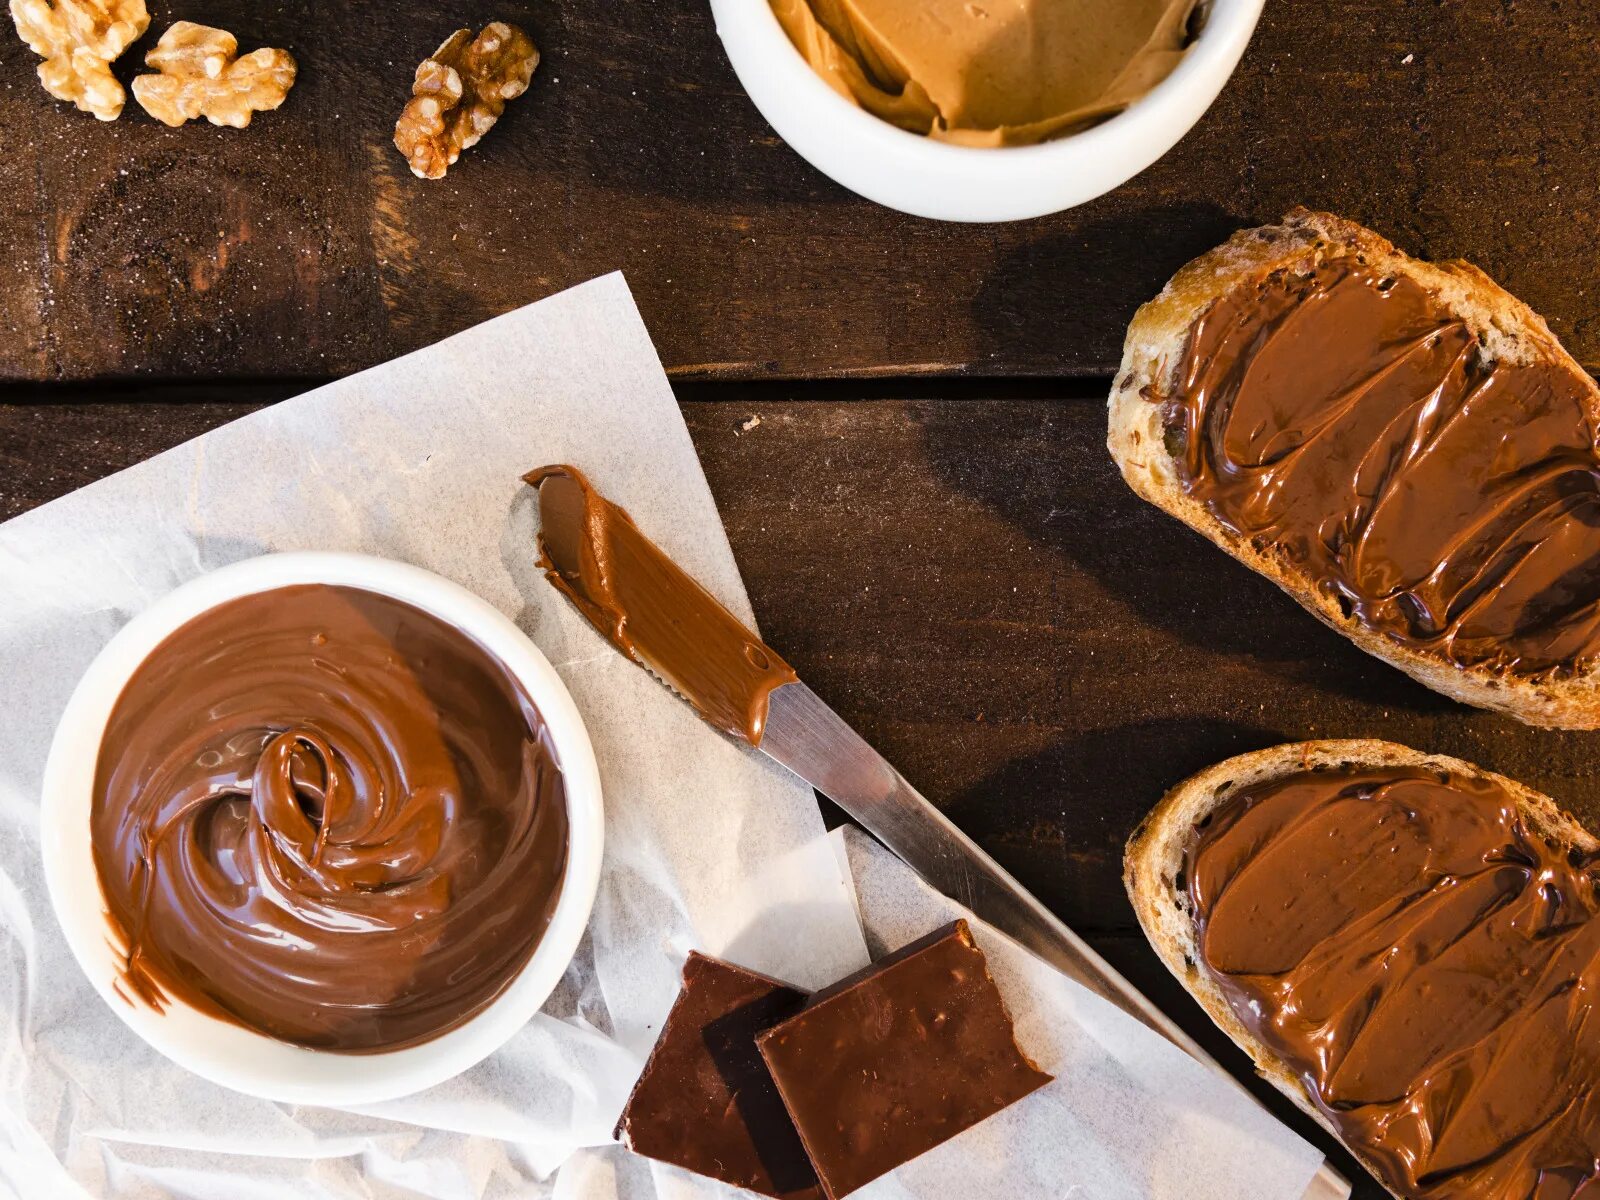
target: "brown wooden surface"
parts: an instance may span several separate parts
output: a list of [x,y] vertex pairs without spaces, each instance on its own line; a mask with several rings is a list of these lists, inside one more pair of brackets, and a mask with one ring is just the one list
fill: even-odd
[[[235,30],[243,46],[282,45],[298,56],[302,76],[285,107],[240,132],[199,124],[169,131],[130,104],[120,121],[103,125],[48,98],[31,77],[35,59],[7,29],[0,47],[0,378],[81,380],[130,375],[171,377],[326,376],[364,367],[606,270],[625,269],[670,370],[686,376],[793,377],[925,372],[1105,376],[1114,369],[1127,319],[1177,266],[1239,225],[1273,218],[1295,202],[1323,206],[1370,223],[1416,253],[1469,256],[1544,313],[1584,363],[1600,366],[1600,291],[1594,283],[1600,187],[1592,146],[1600,139],[1600,6],[1576,0],[1270,0],[1255,44],[1214,109],[1170,156],[1117,193],[1066,214],[1004,227],[957,227],[902,217],[849,196],[781,145],[741,92],[716,39],[705,0],[586,4],[538,0],[261,5],[238,0],[160,0],[150,32],[118,68],[125,77],[170,19],[197,18]],[[453,25],[493,18],[524,22],[546,54],[531,90],[442,183],[413,180],[388,141],[414,65]]]
[[[961,227],[906,218],[860,201],[815,172],[772,134],[736,85],[701,0],[350,5],[153,0],[153,29],[118,69],[125,78],[171,19],[199,19],[296,54],[302,77],[286,106],[244,131],[160,127],[133,107],[109,126],[56,104],[33,81],[33,56],[6,30],[0,43],[0,393],[0,427],[0,520],[315,382],[373,364],[601,272],[624,269],[667,367],[681,383],[687,417],[763,625],[811,683],[929,794],[1239,1074],[1246,1066],[1164,973],[1136,930],[1117,875],[1122,840],[1167,785],[1228,754],[1302,736],[1382,736],[1469,758],[1551,792],[1593,825],[1600,819],[1593,735],[1539,732],[1449,703],[1350,647],[1262,581],[1128,493],[1103,450],[1103,396],[1130,314],[1183,262],[1236,229],[1305,202],[1367,222],[1418,254],[1472,258],[1542,312],[1586,366],[1600,368],[1600,169],[1600,7],[1572,0],[1272,0],[1246,60],[1209,115],[1168,157],[1116,193],[1071,212],[1010,226]],[[531,90],[443,183],[414,181],[388,141],[415,62],[456,24],[519,20],[546,54]],[[1383,1195],[1342,1155],[1361,1200]],[[1329,1144],[1274,1099],[1296,1128]]]
[[[1237,1072],[1245,1063],[1165,974],[1139,934],[1119,881],[1121,847],[1137,821],[1170,784],[1230,754],[1306,737],[1379,736],[1476,761],[1553,794],[1593,827],[1600,826],[1600,771],[1593,734],[1540,731],[1451,703],[1358,651],[1269,585],[1127,491],[1104,450],[1104,407],[1098,394],[1014,399],[839,399],[831,389],[722,385],[684,389],[686,415],[764,630],[808,682],[940,805]],[[233,403],[177,404],[147,397],[120,403],[0,408],[0,519],[251,410],[285,390],[263,387]],[[1326,1147],[1329,1142],[1275,1101],[1278,1111]],[[1358,1197],[1382,1195],[1363,1182]]]

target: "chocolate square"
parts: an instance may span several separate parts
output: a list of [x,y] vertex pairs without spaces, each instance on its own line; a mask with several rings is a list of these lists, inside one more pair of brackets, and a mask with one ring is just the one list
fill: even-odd
[[806,994],[776,980],[692,951],[684,967],[682,989],[620,1119],[615,1136],[638,1154],[780,1200],[822,1200],[817,1178],[756,1045],[755,1035],[801,1010]]
[[965,922],[958,921],[912,943],[870,967],[816,994],[797,1015],[757,1036],[757,1042],[829,1199],[836,1200],[1007,1107],[1050,1081],[1017,1047],[1011,1019]]

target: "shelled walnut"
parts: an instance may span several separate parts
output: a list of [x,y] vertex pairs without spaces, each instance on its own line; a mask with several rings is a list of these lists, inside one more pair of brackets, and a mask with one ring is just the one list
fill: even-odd
[[10,0],[10,12],[19,35],[44,61],[38,67],[38,77],[48,93],[106,121],[117,119],[122,110],[126,93],[110,71],[110,63],[143,34],[150,23],[144,0]]
[[469,28],[457,30],[416,71],[411,98],[398,119],[393,143],[406,157],[414,174],[431,180],[443,177],[462,151],[476,144],[502,114],[506,101],[523,94],[539,61],[539,52],[525,32],[505,22],[492,22],[474,38]]
[[159,73],[136,76],[132,84],[135,97],[146,113],[172,127],[204,115],[213,124],[240,128],[249,124],[254,113],[278,108],[296,79],[296,61],[283,49],[262,48],[237,58],[237,39],[226,31],[182,20],[170,26],[144,60]]

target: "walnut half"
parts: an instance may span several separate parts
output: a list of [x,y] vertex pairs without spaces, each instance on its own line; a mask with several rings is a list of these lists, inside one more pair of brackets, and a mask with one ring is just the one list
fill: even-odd
[[412,99],[404,107],[395,129],[394,145],[406,156],[414,175],[432,180],[443,177],[462,151],[476,144],[502,114],[506,101],[525,93],[540,56],[526,32],[505,22],[492,22],[474,38],[469,28],[457,30],[416,70]]
[[38,67],[39,80],[50,94],[107,121],[117,119],[123,107],[126,94],[110,71],[110,63],[145,32],[150,20],[143,0],[10,0],[10,12],[19,35],[44,61]]
[[237,39],[227,31],[182,20],[170,26],[144,60],[159,73],[136,76],[131,85],[136,99],[148,114],[172,127],[204,115],[213,124],[241,128],[249,124],[254,112],[275,109],[282,103],[296,78],[296,62],[285,50],[262,48],[237,58]]

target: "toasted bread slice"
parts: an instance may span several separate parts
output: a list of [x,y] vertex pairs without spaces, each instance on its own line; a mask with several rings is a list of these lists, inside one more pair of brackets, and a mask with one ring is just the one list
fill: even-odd
[[[1550,798],[1512,780],[1451,757],[1425,754],[1395,743],[1366,739],[1292,743],[1234,757],[1195,775],[1170,790],[1130,837],[1124,858],[1124,883],[1140,924],[1159,957],[1223,1031],[1253,1059],[1259,1073],[1337,1138],[1338,1132],[1315,1106],[1302,1080],[1239,1020],[1216,981],[1200,967],[1195,924],[1188,892],[1179,885],[1189,839],[1198,822],[1222,806],[1241,789],[1308,770],[1356,767],[1406,766],[1438,769],[1499,784],[1513,799],[1532,832],[1589,853],[1600,847],[1600,842]],[[1370,1162],[1355,1154],[1376,1178],[1382,1178]]]
[[1476,706],[1501,711],[1533,725],[1563,728],[1600,728],[1600,667],[1557,677],[1519,675],[1489,666],[1466,666],[1397,642],[1341,611],[1335,598],[1320,591],[1271,544],[1259,549],[1227,527],[1183,488],[1178,465],[1165,444],[1160,397],[1174,393],[1190,330],[1215,300],[1278,269],[1306,271],[1327,260],[1357,256],[1385,274],[1407,276],[1432,292],[1481,339],[1484,361],[1519,363],[1550,362],[1566,367],[1589,390],[1591,423],[1600,426],[1600,389],[1558,342],[1541,318],[1474,266],[1463,262],[1427,263],[1410,258],[1371,230],[1331,215],[1296,208],[1279,224],[1246,230],[1182,268],[1155,299],[1141,307],[1128,331],[1122,363],[1110,396],[1108,446],[1126,481],[1139,495],[1179,519],[1285,590],[1317,617],[1368,651],[1445,695]]

